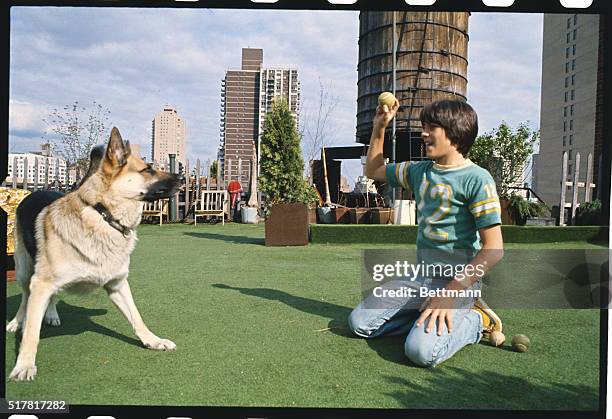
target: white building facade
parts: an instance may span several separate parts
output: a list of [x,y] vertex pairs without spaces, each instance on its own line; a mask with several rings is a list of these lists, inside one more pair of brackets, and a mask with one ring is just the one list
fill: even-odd
[[[16,174],[16,183],[21,186],[24,182],[24,177],[27,176],[27,182],[30,184],[45,185],[45,181],[48,184],[53,184],[57,179],[62,185],[66,184],[67,168],[66,162],[63,158],[50,156],[34,153],[9,153],[8,160],[8,175],[5,180],[5,184],[10,185],[14,182],[14,174]],[[44,181],[46,176],[48,176],[48,180]]]

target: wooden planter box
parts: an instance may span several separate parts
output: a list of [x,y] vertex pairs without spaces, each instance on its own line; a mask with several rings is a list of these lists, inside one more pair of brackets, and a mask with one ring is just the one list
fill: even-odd
[[311,209],[309,206],[308,210],[309,224],[316,224],[317,222],[317,211],[316,207],[312,207]]
[[339,207],[333,208],[336,224],[350,224],[351,220],[350,215],[350,210],[349,208]]
[[265,225],[265,246],[300,246],[307,245],[309,240],[309,209],[307,204],[297,203],[292,204],[276,204],[272,206],[270,214],[266,220]]
[[514,225],[516,224],[516,220],[515,220],[510,207],[510,200],[506,199],[502,199],[500,200],[501,212],[501,216],[502,224],[505,225]]
[[351,224],[370,224],[370,208],[350,208],[350,216]]
[[393,222],[393,217],[394,213],[392,208],[371,208],[370,211],[370,224],[389,224]]

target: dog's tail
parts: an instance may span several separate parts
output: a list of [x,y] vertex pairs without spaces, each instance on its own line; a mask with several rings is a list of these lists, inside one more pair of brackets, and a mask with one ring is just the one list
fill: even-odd
[[20,227],[19,216],[17,213],[13,230],[14,246],[14,259],[16,278],[17,282],[23,287],[28,287],[30,279],[34,272],[34,259],[30,254],[25,245],[22,229]]

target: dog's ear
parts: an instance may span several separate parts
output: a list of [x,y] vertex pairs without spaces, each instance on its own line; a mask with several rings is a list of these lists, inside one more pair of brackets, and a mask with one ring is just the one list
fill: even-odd
[[122,168],[127,162],[127,160],[130,154],[130,147],[125,145],[117,128],[113,126],[111,133],[110,139],[106,148],[105,163],[114,169]]
[[129,140],[127,142],[126,140],[124,144],[127,155],[128,156],[132,155],[131,154],[131,148]]
[[103,145],[100,145],[93,147],[90,153],[90,163],[88,171],[88,175],[94,172],[98,169],[103,157],[104,157],[105,149]]
[[79,184],[79,186],[81,185],[96,172],[97,172],[104,157],[105,153],[105,146],[101,145],[93,147],[90,153],[90,161],[88,171]]

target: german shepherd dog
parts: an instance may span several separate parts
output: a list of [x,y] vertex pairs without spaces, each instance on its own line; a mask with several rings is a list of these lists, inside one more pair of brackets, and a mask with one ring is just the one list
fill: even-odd
[[56,295],[61,291],[86,292],[101,286],[106,290],[111,300],[130,323],[136,335],[147,348],[166,351],[174,350],[176,346],[172,341],[160,338],[151,332],[143,321],[135,305],[127,279],[131,254],[137,241],[136,228],[141,221],[143,202],[166,198],[176,193],[180,183],[178,175],[154,170],[151,165],[131,155],[129,143],[124,143],[117,128],[113,128],[107,146],[98,146],[92,150],[89,170],[76,190],[65,195],[50,191],[34,192],[24,199],[17,208],[15,228],[15,256],[16,277],[23,290],[21,304],[15,317],[6,327],[7,332],[15,332],[23,326],[22,339],[16,364],[10,375],[13,380],[33,380],[37,371],[35,361],[42,320],[53,326],[60,326],[60,321],[56,307]]

